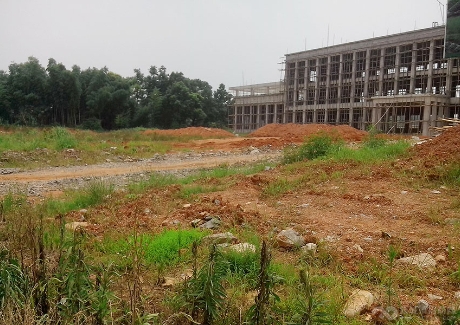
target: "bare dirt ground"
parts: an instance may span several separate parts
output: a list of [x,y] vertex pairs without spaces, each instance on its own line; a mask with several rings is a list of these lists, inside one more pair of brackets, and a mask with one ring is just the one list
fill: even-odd
[[[279,167],[251,176],[236,175],[226,179],[223,185],[219,179],[202,179],[202,185],[215,184],[223,189],[188,202],[173,195],[180,190],[180,186],[152,190],[134,199],[118,193],[117,207],[103,205],[92,209],[87,221],[91,223],[89,230],[98,236],[108,231],[128,229],[136,222],[144,229],[159,233],[164,228],[186,227],[201,214],[219,215],[227,227],[250,226],[263,236],[269,237],[285,227],[293,227],[311,241],[328,245],[346,273],[355,271],[358,277],[370,279],[377,276],[380,266],[388,263],[387,251],[390,245],[397,246],[400,257],[427,252],[438,258],[438,266],[430,271],[404,266],[397,266],[399,274],[406,275],[397,289],[402,308],[411,309],[419,299],[426,299],[434,308],[459,304],[454,292],[460,290],[459,284],[451,279],[450,274],[458,268],[455,250],[460,243],[458,236],[459,226],[450,221],[460,219],[459,194],[456,189],[443,186],[432,188],[415,178],[410,181],[399,179],[394,172],[416,169],[429,177],[430,169],[443,167],[447,162],[460,161],[460,126],[432,140],[413,147],[411,158],[399,160],[391,166],[375,165],[365,170],[359,169],[352,163],[319,166],[317,170],[298,169],[288,174]],[[190,149],[189,153],[171,154],[138,162],[39,170],[0,176],[3,190],[22,183],[42,187],[42,193],[61,190],[66,186],[77,186],[79,179],[92,179],[96,177],[117,177],[127,182],[130,174],[141,175],[155,171],[180,171],[261,161],[277,162],[282,154],[281,148],[289,144],[302,142],[303,138],[319,131],[337,134],[348,142],[360,142],[367,134],[349,127],[282,125],[270,125],[256,131],[248,138],[235,137],[231,133],[214,135],[208,129],[192,131],[209,133],[210,139],[198,140],[185,144],[177,143],[173,147]],[[281,179],[295,179],[306,177],[305,185],[274,199],[263,194],[266,185]],[[283,253],[286,261],[297,262],[292,253]],[[82,216],[77,212],[69,213],[69,218],[78,221]],[[427,294],[441,296],[440,300],[428,300]],[[62,182],[60,188],[52,184]]]

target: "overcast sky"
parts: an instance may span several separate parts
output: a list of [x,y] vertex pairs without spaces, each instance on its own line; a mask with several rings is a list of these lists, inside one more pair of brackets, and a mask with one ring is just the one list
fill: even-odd
[[74,63],[84,69],[91,67],[101,68],[107,66],[110,70],[123,76],[132,76],[134,68],[140,68],[146,75],[150,66],[165,66],[168,72],[181,71],[187,77],[208,81],[215,88],[222,82],[228,87],[246,84],[278,81],[280,77],[279,64],[284,54],[326,46],[329,32],[329,45],[431,27],[433,22],[443,22],[438,0],[199,0],[0,0],[0,70],[8,70],[8,64],[25,62],[29,56],[35,56],[45,68],[50,57],[64,64],[69,70]]

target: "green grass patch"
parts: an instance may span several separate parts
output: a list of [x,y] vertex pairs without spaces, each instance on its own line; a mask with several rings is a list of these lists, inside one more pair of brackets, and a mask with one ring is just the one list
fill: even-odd
[[[191,256],[180,251],[185,248],[189,248],[193,242],[198,241],[209,233],[195,229],[189,229],[187,230],[169,230],[155,236],[148,234],[143,234],[138,237],[141,249],[141,256],[143,260],[147,265],[163,266],[171,266],[183,260],[185,256]],[[134,247],[134,236],[114,240],[111,238],[105,237],[101,243],[97,245],[99,250],[103,253],[108,254],[114,254],[127,257],[129,256]]]
[[112,194],[114,189],[113,185],[100,181],[91,183],[88,187],[81,190],[67,192],[65,199],[52,199],[46,200],[43,204],[45,211],[51,215],[62,213],[61,214],[74,210],[81,209],[100,204],[111,194]]
[[341,149],[343,146],[343,141],[339,140],[338,137],[332,135],[321,133],[319,133],[307,139],[300,147],[296,148],[289,148],[284,152],[283,163],[288,164],[300,161],[307,160],[311,160],[326,156]]

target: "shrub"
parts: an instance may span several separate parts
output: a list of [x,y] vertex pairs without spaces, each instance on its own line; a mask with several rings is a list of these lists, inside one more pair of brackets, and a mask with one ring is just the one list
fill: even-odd
[[306,159],[311,160],[325,156],[331,153],[339,150],[342,145],[342,141],[339,140],[338,137],[323,133],[319,133],[307,139],[299,148],[289,149],[285,151],[283,161],[285,164],[290,163],[301,161]]

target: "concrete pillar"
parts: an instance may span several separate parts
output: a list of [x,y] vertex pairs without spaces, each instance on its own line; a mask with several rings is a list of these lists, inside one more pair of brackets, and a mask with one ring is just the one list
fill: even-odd
[[357,53],[355,52],[353,52],[352,63],[352,72],[351,83],[351,87],[350,102],[353,104],[355,100],[356,84],[356,63]]
[[340,54],[339,70],[338,87],[338,101],[340,102],[342,95],[342,90],[343,72],[343,54]]
[[432,81],[433,71],[434,53],[435,41],[433,40],[430,41],[429,61],[428,71],[427,89],[426,93],[432,94]]
[[364,97],[368,99],[369,93],[368,87],[369,83],[370,67],[370,49],[367,49],[366,52],[366,59],[365,72],[364,91]]
[[330,87],[331,82],[330,78],[331,62],[331,56],[328,56],[327,59],[327,65],[326,88],[326,97],[325,114],[325,118],[324,123],[326,124],[328,121],[328,109],[329,105]]
[[297,105],[298,98],[297,94],[298,90],[298,68],[299,64],[297,60],[295,63],[295,67],[294,84],[294,95],[293,108],[294,112],[295,112]]
[[380,74],[378,79],[379,81],[379,92],[380,96],[385,96],[388,94],[383,94],[383,85],[384,67],[384,49],[381,49],[380,64],[379,74]]
[[412,56],[411,68],[410,85],[410,94],[414,94],[415,92],[415,83],[416,73],[417,53],[417,43],[413,43]]
[[451,88],[452,90],[452,79],[453,63],[453,59],[448,59],[447,61],[447,65],[446,82],[446,95],[450,97],[452,97]]
[[398,95],[399,91],[399,81],[401,60],[400,55],[400,45],[396,46],[396,52],[395,65],[394,85],[393,87],[395,96],[396,95]]
[[[315,91],[315,96],[314,105],[316,106],[318,105],[319,93],[319,85],[320,75],[319,77],[320,70],[319,63],[319,59],[316,59],[316,74]],[[316,110],[316,107],[315,108]]]
[[429,97],[425,99],[425,103],[423,112],[422,129],[422,135],[425,136],[429,136],[429,131],[430,121],[429,121],[431,110],[431,101],[430,97]]

